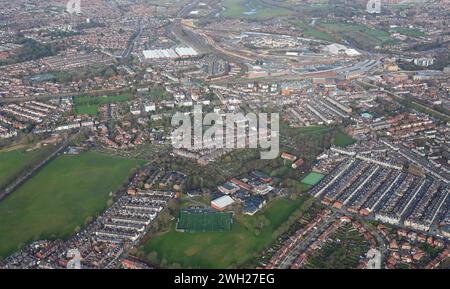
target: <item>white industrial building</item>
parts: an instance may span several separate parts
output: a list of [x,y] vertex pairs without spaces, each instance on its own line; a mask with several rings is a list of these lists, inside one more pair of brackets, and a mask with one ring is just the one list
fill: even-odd
[[176,48],[162,49],[144,50],[143,52],[144,58],[148,60],[163,59],[168,59],[183,58],[190,57],[198,55],[198,53],[191,47],[178,47]]
[[348,56],[359,56],[360,54],[358,51],[352,48],[349,48],[341,44],[339,44],[335,43],[324,47],[324,51],[334,55],[340,55],[344,54]]
[[235,202],[230,196],[226,195],[223,196],[218,198],[211,201],[211,207],[217,210],[222,211],[227,207],[231,205]]

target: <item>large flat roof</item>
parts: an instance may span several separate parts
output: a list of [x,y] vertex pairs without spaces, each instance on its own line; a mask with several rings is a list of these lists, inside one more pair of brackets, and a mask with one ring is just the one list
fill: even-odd
[[211,201],[212,202],[210,203],[219,208],[223,208],[230,205],[234,203],[234,201],[230,196],[226,195],[221,197],[220,197]]

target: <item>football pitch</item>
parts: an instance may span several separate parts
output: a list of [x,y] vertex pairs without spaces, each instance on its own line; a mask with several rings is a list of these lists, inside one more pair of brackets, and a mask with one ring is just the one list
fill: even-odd
[[177,230],[187,232],[217,232],[230,231],[232,222],[232,213],[226,212],[215,212],[207,210],[182,210],[177,224]]
[[301,180],[302,183],[305,184],[312,186],[313,186],[319,183],[324,177],[324,175],[314,172],[310,172],[306,177]]

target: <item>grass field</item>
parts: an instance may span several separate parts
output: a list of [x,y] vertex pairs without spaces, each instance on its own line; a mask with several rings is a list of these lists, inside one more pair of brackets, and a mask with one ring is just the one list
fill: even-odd
[[329,126],[321,125],[304,127],[296,128],[290,128],[288,124],[286,122],[282,122],[280,125],[281,134],[292,132],[296,134],[311,135],[322,135],[328,132],[332,132],[333,128]]
[[80,106],[76,106],[75,110],[76,114],[81,115],[96,115],[98,112],[99,105],[78,105]]
[[146,94],[152,101],[161,100],[173,100],[173,95],[165,90],[163,87],[157,87],[153,88],[147,93]]
[[231,230],[232,220],[232,214],[227,212],[208,212],[204,211],[200,212],[192,212],[188,210],[182,210],[177,224],[177,230],[181,230],[187,232],[222,232]]
[[338,22],[330,22],[328,23],[320,23],[320,26],[324,27],[328,30],[334,32],[341,32],[360,31],[368,34],[373,37],[379,38],[381,40],[387,40],[389,37],[389,33],[385,31],[373,28],[371,28],[361,24],[348,23]]
[[44,148],[42,149],[38,149],[27,152],[26,149],[19,149],[11,151],[0,151],[0,188],[4,186],[10,182],[19,173],[23,171],[45,157],[49,152],[49,148]]
[[416,37],[421,37],[425,36],[425,33],[419,30],[410,28],[399,27],[394,30],[399,33],[407,36]]
[[123,94],[112,96],[103,96],[99,97],[91,96],[79,96],[74,98],[74,108],[76,113],[79,114],[96,115],[98,111],[99,106],[103,104],[128,101],[132,97],[131,93],[123,93]]
[[310,172],[306,177],[301,180],[301,183],[311,186],[313,186],[319,183],[324,177],[324,175],[316,172]]
[[297,129],[298,132],[303,134],[316,135],[321,135],[327,132],[333,131],[331,130],[333,129],[327,126],[310,126],[308,127],[302,127]]
[[338,42],[342,42],[343,39],[352,43],[359,48],[364,49],[371,49],[375,47],[392,41],[392,38],[390,37],[390,33],[380,29],[370,27],[360,24],[355,23],[337,22],[319,22],[318,25],[321,29],[322,32],[326,32],[334,37],[334,38],[339,39]]
[[380,42],[386,41],[390,39],[390,35],[388,32],[378,29],[372,28],[359,24],[348,23],[338,22],[330,22],[328,23],[320,23],[320,26],[325,28],[329,31],[339,33],[360,32],[372,38],[376,39]]
[[312,38],[320,40],[322,40],[330,42],[334,42],[336,41],[334,37],[327,33],[316,29],[304,29],[306,30],[302,31],[303,36],[307,38]]
[[345,147],[347,146],[355,143],[355,140],[350,136],[343,132],[337,132],[333,139],[333,144],[340,147]]
[[[174,223],[170,231],[153,236],[140,250],[146,257],[157,252],[157,259],[162,266],[171,266],[175,264],[185,268],[223,268],[236,267],[243,264],[256,256],[266,247],[272,242],[274,232],[280,225],[284,223],[295,210],[299,208],[306,211],[312,204],[309,197],[295,200],[281,199],[274,200],[270,203],[260,212],[253,216],[237,216],[230,232],[185,233],[177,232]],[[263,216],[270,222],[258,233],[255,232],[259,216]]]
[[293,22],[296,26],[302,30],[301,34],[306,38],[312,38],[320,40],[322,40],[330,42],[335,42],[336,40],[333,36],[328,33],[325,32],[312,27],[307,25],[303,20],[296,19]]
[[69,238],[74,232],[75,228],[83,225],[88,217],[94,217],[107,207],[107,203],[110,198],[110,193],[119,189],[126,179],[131,169],[139,165],[139,162],[106,155],[95,152],[88,152],[75,156],[59,156],[48,164],[35,175],[0,203],[0,257],[5,257],[31,241],[43,238]]
[[226,8],[225,12],[222,14],[226,17],[243,17],[246,10],[244,6],[245,0],[225,0],[223,3],[225,8]]
[[400,3],[398,4],[393,4],[386,6],[390,9],[395,10],[401,10],[410,8],[413,4],[411,3]]

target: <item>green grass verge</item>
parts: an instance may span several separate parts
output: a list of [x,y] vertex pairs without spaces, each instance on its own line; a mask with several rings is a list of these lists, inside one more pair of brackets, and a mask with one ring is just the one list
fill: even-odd
[[139,165],[138,161],[130,160],[106,155],[95,152],[88,152],[75,156],[60,156],[53,160],[14,192],[0,203],[0,257],[5,257],[31,241],[43,238],[48,239],[60,238],[67,239],[74,233],[75,228],[83,225],[88,217],[93,217],[105,209],[111,193],[119,189],[125,181],[131,169]]

